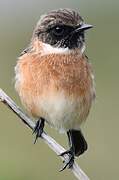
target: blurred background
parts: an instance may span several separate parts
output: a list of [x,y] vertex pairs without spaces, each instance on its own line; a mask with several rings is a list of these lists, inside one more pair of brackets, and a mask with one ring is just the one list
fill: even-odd
[[[87,48],[86,53],[91,61],[94,69],[96,84],[97,97],[87,121],[87,122],[83,128],[84,133],[89,145],[88,151],[77,160],[82,169],[87,173],[91,180],[110,180],[119,178],[119,143],[118,139],[119,135],[119,58],[119,0],[62,0],[58,1],[54,0],[5,0],[0,0],[0,87],[4,89],[8,95],[9,95],[21,106],[18,96],[14,89],[14,67],[20,52],[29,44],[33,29],[41,14],[53,9],[68,7],[79,11],[87,23],[94,25],[94,28],[88,31],[86,38],[87,42]],[[62,165],[62,161],[57,157],[55,153],[50,150],[48,146],[41,141],[35,145],[33,145],[33,137],[31,131],[20,122],[14,113],[13,113],[2,104],[0,104],[0,180],[22,180],[31,179],[37,180],[42,179],[47,180],[51,179],[64,180],[72,180],[76,178],[67,170],[61,173],[57,172]],[[46,127],[46,131],[52,136],[61,144],[67,148],[67,139],[65,135],[60,135],[53,129]]]

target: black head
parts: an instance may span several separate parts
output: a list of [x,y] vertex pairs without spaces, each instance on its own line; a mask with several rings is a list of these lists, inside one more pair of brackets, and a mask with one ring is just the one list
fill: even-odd
[[69,48],[70,49],[77,48],[81,48],[85,40],[84,35],[84,31],[92,27],[91,25],[84,24],[84,22],[82,18],[79,14],[73,10],[67,9],[60,9],[58,10],[54,10],[43,16],[42,16],[37,25],[34,32],[33,37],[37,37],[41,42],[49,44],[55,47]]

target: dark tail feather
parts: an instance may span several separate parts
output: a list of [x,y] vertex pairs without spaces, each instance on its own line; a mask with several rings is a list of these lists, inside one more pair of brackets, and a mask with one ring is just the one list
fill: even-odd
[[78,156],[82,154],[82,152],[83,154],[85,150],[86,151],[88,147],[87,143],[81,131],[73,130],[69,131],[71,132],[72,145],[73,145],[75,153],[75,156]]

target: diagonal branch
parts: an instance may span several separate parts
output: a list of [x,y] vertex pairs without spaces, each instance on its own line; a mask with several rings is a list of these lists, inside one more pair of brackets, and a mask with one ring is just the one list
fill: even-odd
[[[32,130],[34,129],[35,125],[35,123],[17,106],[12,99],[8,96],[7,95],[1,88],[0,90],[0,101],[10,108],[20,119],[23,122]],[[60,145],[52,138],[47,134],[44,132],[43,132],[41,137],[48,146],[58,155],[65,151],[65,149]],[[69,169],[74,173],[74,174],[78,180],[89,180],[88,176],[83,172],[76,162],[74,162],[74,164],[72,168]],[[65,156],[60,158],[67,160],[68,159],[68,155],[63,155]]]

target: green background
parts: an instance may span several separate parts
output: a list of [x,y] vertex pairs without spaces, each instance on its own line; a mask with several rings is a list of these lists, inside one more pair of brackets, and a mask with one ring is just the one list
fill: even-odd
[[[92,180],[117,180],[119,177],[119,132],[119,82],[119,0],[58,0],[60,1],[54,0],[0,0],[0,86],[21,106],[18,96],[14,89],[14,67],[20,52],[29,44],[33,29],[41,14],[42,14],[52,9],[63,7],[69,7],[78,10],[84,18],[86,22],[94,25],[94,28],[89,31],[86,36],[87,42],[87,47],[86,52],[92,63],[94,69],[96,84],[97,98],[93,105],[91,112],[85,125],[83,128],[84,133],[89,145],[88,151],[76,160]],[[67,170],[61,173],[57,172],[62,165],[62,161],[50,150],[48,146],[41,141],[35,145],[33,145],[33,137],[30,131],[19,120],[12,112],[0,103],[0,180],[22,180],[31,179],[37,180],[41,179],[46,180],[53,179],[62,180],[71,180],[75,179],[71,172]],[[67,147],[67,139],[65,135],[61,135],[53,129],[46,127],[47,132],[57,140],[58,142]]]

